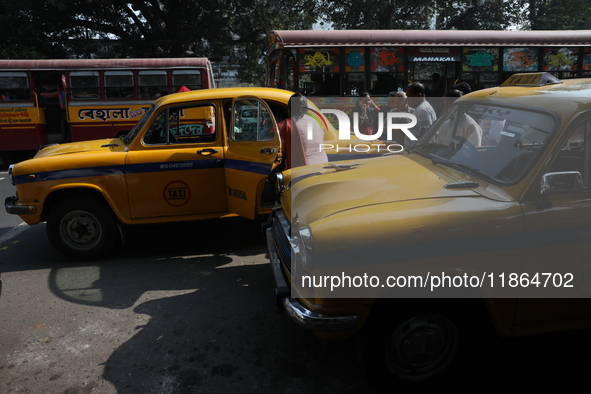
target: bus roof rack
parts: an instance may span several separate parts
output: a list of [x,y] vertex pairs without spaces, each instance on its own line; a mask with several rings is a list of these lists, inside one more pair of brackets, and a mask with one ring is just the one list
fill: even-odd
[[500,86],[503,87],[510,86],[531,87],[535,87],[553,84],[558,84],[563,82],[553,75],[547,72],[539,72],[537,73],[521,73],[513,74],[503,82]]

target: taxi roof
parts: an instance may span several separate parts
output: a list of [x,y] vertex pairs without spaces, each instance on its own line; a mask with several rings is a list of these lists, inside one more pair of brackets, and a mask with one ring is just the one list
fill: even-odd
[[548,83],[539,86],[525,85],[517,84],[513,86],[502,86],[479,90],[472,92],[461,98],[457,101],[473,100],[472,99],[500,102],[504,102],[511,105],[517,105],[536,108],[536,107],[558,113],[562,116],[573,116],[586,110],[591,110],[591,78],[583,78],[579,79],[571,79]]
[[257,97],[282,102],[287,104],[289,99],[294,93],[285,89],[271,88],[247,87],[238,87],[234,88],[225,88],[203,89],[180,93],[175,93],[164,96],[158,99],[155,103],[157,105],[178,103],[195,100],[208,100],[223,99],[243,97]]
[[504,83],[500,86],[471,92],[467,97],[485,97],[493,95],[500,97],[533,96],[540,95],[562,97],[568,96],[573,97],[591,97],[591,78],[559,80],[557,82],[552,82],[544,84],[535,85],[531,84],[515,84],[513,85]]

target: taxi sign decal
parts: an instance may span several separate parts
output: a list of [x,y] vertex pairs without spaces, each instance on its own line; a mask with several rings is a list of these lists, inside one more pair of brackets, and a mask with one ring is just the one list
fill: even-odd
[[550,84],[563,83],[560,80],[551,74],[546,72],[540,72],[538,73],[527,73],[515,74],[511,76],[500,85],[501,87],[508,86],[521,86],[534,87],[546,85]]
[[177,180],[178,181],[173,181],[167,184],[164,190],[164,198],[166,202],[170,205],[175,207],[179,207],[185,205],[189,200],[191,196],[191,192],[189,186],[185,182]]

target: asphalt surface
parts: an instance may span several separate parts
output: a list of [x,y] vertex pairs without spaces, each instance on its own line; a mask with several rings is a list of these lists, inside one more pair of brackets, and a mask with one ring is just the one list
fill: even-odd
[[105,260],[83,263],[68,261],[54,251],[47,240],[43,224],[28,228],[0,247],[0,265],[4,287],[0,303],[0,393],[198,393],[259,392],[263,393],[370,392],[374,389],[358,368],[354,342],[333,343],[322,341],[309,332],[298,327],[276,308],[273,295],[274,283],[266,257],[265,244],[256,226],[246,221],[229,219],[206,224],[161,226],[141,230],[126,249]]
[[[0,268],[4,285],[0,303],[0,393],[306,393],[379,393],[383,392],[363,374],[358,364],[355,340],[328,342],[297,326],[275,307],[274,284],[266,253],[266,246],[256,224],[242,219],[232,219],[147,227],[136,230],[126,247],[104,260],[77,263],[66,259],[53,249],[47,240],[44,224],[33,226],[21,225],[20,218],[0,212]],[[587,386],[590,367],[588,330],[518,339],[503,339],[487,333],[482,347],[460,377],[441,390],[459,392],[547,392],[550,388],[571,393]],[[0,179],[0,194],[14,193],[6,179]]]

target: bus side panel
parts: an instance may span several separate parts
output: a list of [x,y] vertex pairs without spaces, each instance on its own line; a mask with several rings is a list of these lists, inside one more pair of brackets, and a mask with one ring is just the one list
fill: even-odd
[[72,141],[78,141],[109,138],[114,138],[118,132],[131,130],[152,103],[148,101],[142,102],[111,103],[105,102],[69,102],[68,115],[68,119],[70,124]]
[[43,145],[47,144],[47,136],[44,113],[42,109],[35,107],[33,103],[28,102],[24,103],[3,103],[0,107],[0,150],[4,151],[13,150],[37,150]]

